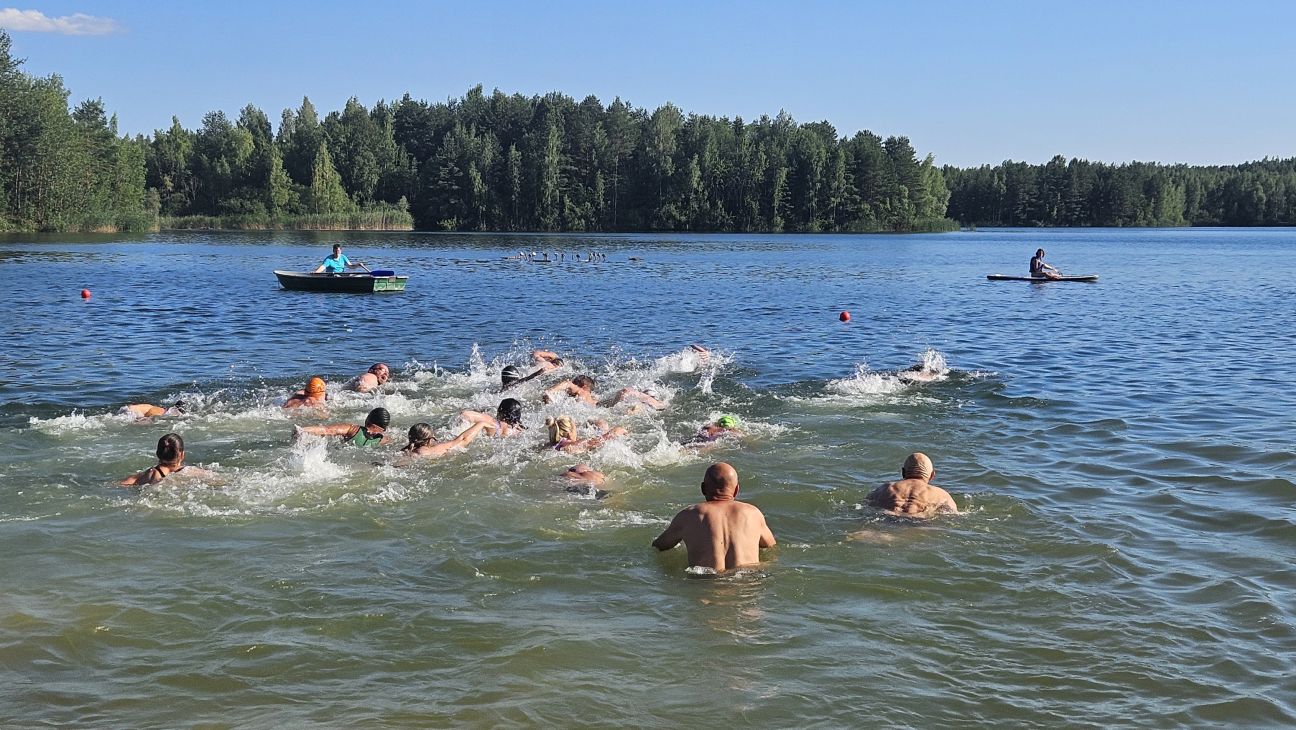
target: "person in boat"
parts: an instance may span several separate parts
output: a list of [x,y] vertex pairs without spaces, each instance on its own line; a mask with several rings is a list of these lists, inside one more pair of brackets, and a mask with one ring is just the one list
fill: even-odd
[[1057,279],[1061,278],[1060,272],[1054,267],[1044,261],[1045,250],[1041,248],[1036,251],[1035,255],[1030,262],[1030,275],[1034,278],[1040,278]]
[[308,381],[305,389],[296,393],[285,401],[283,408],[289,409],[315,407],[320,407],[324,405],[326,400],[326,387],[324,379],[319,376],[313,376]]
[[176,416],[186,414],[184,401],[177,401],[171,406],[165,407],[144,403],[125,405],[119,409],[118,414],[131,416],[137,419],[145,419],[163,416]]
[[379,407],[370,411],[365,420],[363,426],[349,423],[339,423],[316,426],[296,426],[297,431],[323,437],[337,436],[344,443],[361,447],[383,445],[389,441],[386,430],[390,424],[390,415],[386,408]]
[[168,476],[182,472],[189,476],[206,476],[211,473],[198,467],[185,466],[184,461],[185,454],[183,438],[178,434],[169,432],[160,438],[155,451],[158,463],[154,466],[120,481],[120,486],[144,486],[158,483]]
[[645,406],[658,410],[663,410],[668,406],[651,394],[631,388],[623,388],[602,403],[597,400],[594,395],[595,382],[592,377],[582,374],[553,385],[544,391],[543,397],[544,403],[552,403],[554,398],[561,393],[590,405],[610,407],[623,403],[633,403],[635,409]]
[[362,267],[366,266],[361,262],[353,262],[343,253],[341,244],[334,244],[332,248],[332,254],[324,259],[322,263],[313,273],[343,274],[349,268]]
[[933,465],[929,457],[920,452],[914,452],[907,457],[902,467],[900,481],[883,484],[869,493],[867,500],[871,506],[882,510],[889,515],[919,518],[926,518],[942,513],[958,513],[957,505],[947,491],[930,483],[935,473]]
[[686,445],[698,446],[712,444],[726,437],[738,437],[743,434],[738,428],[739,423],[737,417],[730,415],[722,415],[716,421],[702,426]]
[[513,365],[506,366],[501,372],[502,391],[527,382],[539,376],[560,368],[565,363],[555,352],[541,350],[536,350],[531,353],[536,369],[528,375],[523,376],[520,369]]
[[521,425],[523,410],[522,402],[513,398],[502,399],[497,408],[497,414],[493,417],[484,412],[469,410],[462,411],[459,416],[471,424],[482,424],[487,436],[508,436],[520,433],[526,429]]
[[776,540],[759,508],[753,505],[737,501],[740,485],[736,470],[728,463],[716,463],[707,469],[700,488],[706,501],[680,511],[665,530],[651,544],[660,551],[670,550],[683,541],[686,547],[689,566],[709,568],[719,572],[742,566],[759,564],[759,549],[775,547]]
[[410,428],[408,434],[408,444],[402,449],[402,453],[412,457],[439,458],[454,450],[462,449],[472,442],[484,429],[484,424],[477,423],[455,437],[445,442],[435,442],[433,428],[427,423],[418,423]]
[[565,415],[546,419],[545,424],[548,430],[548,441],[546,448],[573,454],[585,453],[598,449],[610,441],[626,435],[626,430],[621,427],[610,428],[605,421],[597,421],[593,423],[601,432],[597,435],[582,440],[572,419]]
[[372,365],[367,372],[355,377],[348,385],[348,389],[361,393],[366,393],[374,391],[387,382],[390,377],[390,370],[387,364],[379,362]]

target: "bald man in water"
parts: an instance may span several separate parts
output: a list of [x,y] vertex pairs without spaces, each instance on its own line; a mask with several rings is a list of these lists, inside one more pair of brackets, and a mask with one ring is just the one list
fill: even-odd
[[664,532],[654,540],[653,546],[662,551],[672,549],[681,541],[685,543],[690,567],[703,567],[722,572],[731,568],[760,563],[759,549],[773,547],[777,542],[758,507],[735,500],[740,488],[736,470],[727,463],[716,463],[707,470],[700,489],[707,501],[687,508],[678,513]]
[[882,485],[871,492],[867,499],[870,505],[892,515],[923,518],[942,513],[958,513],[957,505],[947,491],[929,483],[935,473],[931,459],[919,451],[908,455],[902,468],[902,480]]

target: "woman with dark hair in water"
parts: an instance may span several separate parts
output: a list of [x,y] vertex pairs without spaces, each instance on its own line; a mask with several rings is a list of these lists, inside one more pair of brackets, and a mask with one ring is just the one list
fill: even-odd
[[363,426],[347,423],[338,423],[319,426],[297,426],[298,433],[302,432],[324,437],[339,436],[344,443],[361,446],[384,445],[389,439],[385,432],[390,423],[390,415],[387,409],[379,407],[370,411]]
[[487,413],[469,410],[462,411],[459,416],[471,424],[482,424],[487,436],[507,436],[519,433],[525,429],[522,425],[522,404],[518,399],[508,398],[501,401],[498,406],[496,415],[492,417]]
[[156,450],[158,464],[121,481],[120,486],[144,486],[158,483],[168,476],[181,472],[196,476],[203,476],[210,473],[197,467],[187,467],[183,464],[185,452],[183,439],[178,433],[168,433],[159,439]]
[[418,423],[410,428],[408,434],[409,443],[402,449],[403,453],[410,456],[437,458],[441,457],[453,450],[467,446],[480,434],[484,427],[482,423],[476,423],[462,433],[449,441],[438,443],[434,441],[435,435],[431,426],[427,423]]

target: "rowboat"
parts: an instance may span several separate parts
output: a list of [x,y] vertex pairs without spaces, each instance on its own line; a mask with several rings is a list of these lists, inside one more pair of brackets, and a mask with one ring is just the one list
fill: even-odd
[[296,272],[275,270],[274,273],[285,290],[344,293],[363,293],[404,292],[408,276],[396,276],[394,271],[386,270],[375,270],[371,272],[332,274],[328,273]]

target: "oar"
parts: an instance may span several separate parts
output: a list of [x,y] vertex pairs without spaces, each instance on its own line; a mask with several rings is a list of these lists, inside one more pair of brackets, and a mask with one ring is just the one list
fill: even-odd
[[360,262],[356,262],[358,266],[359,266],[372,276],[372,272],[364,263]]

